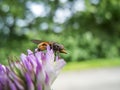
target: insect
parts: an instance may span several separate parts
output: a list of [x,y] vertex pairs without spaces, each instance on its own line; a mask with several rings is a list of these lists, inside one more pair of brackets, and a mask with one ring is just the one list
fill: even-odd
[[66,50],[65,50],[63,45],[52,41],[48,41],[36,40],[31,40],[32,42],[38,45],[37,48],[38,51],[43,51],[47,49],[47,45],[49,45],[51,50],[52,48],[53,50],[55,53],[55,54],[58,53],[62,53],[67,54]]

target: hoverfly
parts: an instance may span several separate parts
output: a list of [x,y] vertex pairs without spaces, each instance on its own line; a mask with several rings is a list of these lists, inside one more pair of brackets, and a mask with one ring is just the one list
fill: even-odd
[[48,41],[36,40],[31,40],[32,42],[38,45],[37,47],[37,51],[43,51],[47,49],[47,45],[49,45],[51,50],[52,48],[53,50],[55,53],[55,54],[58,53],[62,53],[67,54],[66,50],[65,50],[63,45],[52,41]]

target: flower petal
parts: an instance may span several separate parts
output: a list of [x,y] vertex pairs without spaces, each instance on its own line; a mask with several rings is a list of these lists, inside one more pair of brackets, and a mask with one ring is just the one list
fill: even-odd
[[60,70],[65,66],[66,62],[62,59],[58,60],[55,62],[54,68],[56,72]]
[[34,85],[29,74],[30,73],[25,73],[26,83],[27,81],[27,86],[28,90],[34,90]]

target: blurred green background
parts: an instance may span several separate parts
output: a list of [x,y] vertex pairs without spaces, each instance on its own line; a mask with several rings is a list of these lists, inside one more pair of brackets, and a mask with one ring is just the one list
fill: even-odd
[[59,42],[64,45],[68,53],[67,55],[61,54],[65,59],[68,62],[82,61],[95,60],[102,60],[98,58],[103,58],[105,61],[106,57],[108,62],[110,57],[114,62],[114,58],[118,58],[117,61],[119,61],[119,66],[120,64],[120,10],[120,0],[0,0],[0,63],[6,64],[7,62],[7,57],[10,56],[20,56],[21,52],[26,53],[26,50],[29,49],[34,50],[37,46],[30,41],[32,39],[36,39]]

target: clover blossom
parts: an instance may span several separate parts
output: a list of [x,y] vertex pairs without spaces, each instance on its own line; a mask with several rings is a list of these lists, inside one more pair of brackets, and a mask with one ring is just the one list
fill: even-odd
[[41,52],[35,51],[35,53],[34,54],[31,50],[27,50],[28,55],[22,54],[21,53],[20,60],[14,62],[11,60],[9,60],[10,62],[9,66],[0,65],[0,90],[51,90],[51,86],[53,82],[59,73],[59,72],[64,65],[65,65],[65,61],[62,59],[58,58],[58,56],[55,56],[53,51],[48,45],[47,48],[46,52],[39,51]]

